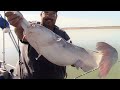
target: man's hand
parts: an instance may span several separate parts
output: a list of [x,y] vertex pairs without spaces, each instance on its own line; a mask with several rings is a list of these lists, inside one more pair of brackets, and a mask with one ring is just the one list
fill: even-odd
[[[22,20],[22,17],[21,17],[16,14],[12,12],[7,11],[5,14],[6,18],[7,16],[8,21],[11,25],[15,27],[15,32],[17,36],[20,40],[22,40],[24,35],[23,36],[23,31],[24,31],[20,24]],[[24,41],[26,41],[25,39]]]
[[20,24],[22,20],[22,17],[21,17],[16,14],[12,12],[9,12],[9,11],[5,13],[5,15],[7,18],[9,23],[13,26],[17,28],[20,28],[21,27]]

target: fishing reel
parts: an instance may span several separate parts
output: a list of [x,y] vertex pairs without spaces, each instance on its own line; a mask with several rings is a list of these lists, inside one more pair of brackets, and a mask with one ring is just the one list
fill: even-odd
[[1,68],[0,69],[0,79],[13,79],[14,75],[13,76],[14,69],[11,69],[10,72],[5,69]]
[[2,67],[3,65],[2,66],[3,62],[0,61],[0,79],[12,79],[13,77],[14,69],[11,69],[10,72]]
[[10,73],[4,69],[2,68],[0,68],[0,79],[10,79]]

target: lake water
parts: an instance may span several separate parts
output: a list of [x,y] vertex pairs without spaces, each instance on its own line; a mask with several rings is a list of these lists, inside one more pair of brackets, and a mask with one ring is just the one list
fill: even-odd
[[[96,46],[95,46],[97,42],[103,42],[103,41],[108,43],[116,48],[119,53],[120,51],[120,30],[118,29],[113,29],[115,30],[111,29],[82,29],[80,30],[68,30],[66,31],[67,33],[70,37],[73,43],[73,44],[77,45],[81,47],[84,47],[86,49],[95,50],[96,48]],[[19,58],[18,55],[18,53],[13,44],[12,41],[9,36],[7,32],[5,35],[5,58],[6,62],[14,66],[15,66]],[[0,31],[0,60],[2,60],[3,56],[3,33],[1,29]],[[16,42],[17,40],[17,39],[13,31],[13,35],[15,36]]]

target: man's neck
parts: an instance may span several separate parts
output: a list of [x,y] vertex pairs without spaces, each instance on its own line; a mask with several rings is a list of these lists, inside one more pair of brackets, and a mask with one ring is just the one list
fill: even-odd
[[44,26],[47,28],[51,30],[54,30],[54,26],[50,27],[51,26]]
[[54,30],[54,27],[45,27],[51,30]]

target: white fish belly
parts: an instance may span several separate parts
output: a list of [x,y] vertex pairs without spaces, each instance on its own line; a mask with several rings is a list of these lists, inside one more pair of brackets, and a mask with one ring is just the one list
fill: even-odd
[[67,42],[59,36],[58,36],[49,30],[48,29],[48,33],[46,28],[42,28],[44,29],[44,32],[41,32],[41,28],[39,26],[39,31],[38,28],[32,28],[35,30],[28,30],[33,32],[28,32],[26,36],[28,41],[35,49],[38,53],[38,54],[42,55],[41,54],[47,59],[51,62],[57,65],[62,66],[72,65],[76,63],[79,60],[83,62],[86,66],[96,67],[98,66],[98,62],[102,59],[99,57],[101,54],[91,51],[86,51],[86,50],[82,48],[71,44]]
[[[73,51],[69,49],[59,45],[60,44],[55,43],[55,44],[50,46],[44,47],[40,50],[43,55],[51,62],[57,65],[64,66],[71,65],[75,64],[78,60],[82,61],[86,66],[94,67],[98,67],[100,61],[102,56],[100,53],[95,53],[91,51],[92,52],[88,52],[89,54],[82,53],[80,50],[78,54],[78,51],[73,50]],[[84,54],[84,56],[80,56],[83,54]],[[73,48],[75,47],[70,47]]]
[[70,51],[65,48],[61,46],[59,46],[56,42],[55,44],[50,46],[44,47],[42,48],[41,52],[44,56],[45,57],[51,62],[57,65],[63,66],[70,65],[74,64],[79,58],[75,53],[69,52]]

